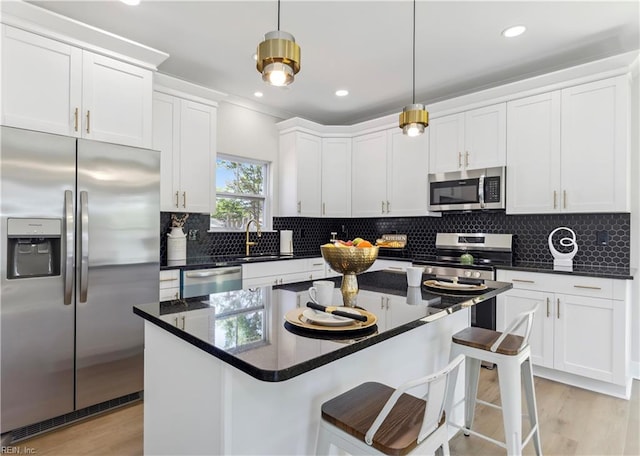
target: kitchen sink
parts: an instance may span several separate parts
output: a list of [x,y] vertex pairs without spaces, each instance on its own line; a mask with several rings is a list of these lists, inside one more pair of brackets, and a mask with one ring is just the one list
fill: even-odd
[[282,258],[281,257],[280,255],[255,255],[253,256],[247,256],[238,258],[239,261],[247,261],[247,262],[263,260],[276,259]]

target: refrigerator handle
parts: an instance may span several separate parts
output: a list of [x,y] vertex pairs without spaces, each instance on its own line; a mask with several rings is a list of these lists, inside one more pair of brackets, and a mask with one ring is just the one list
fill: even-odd
[[80,191],[80,212],[79,216],[80,220],[80,254],[81,260],[80,275],[79,279],[80,283],[80,302],[82,303],[87,301],[88,286],[88,268],[89,246],[89,234],[88,195],[88,191]]
[[72,302],[73,276],[73,270],[74,266],[73,262],[74,236],[74,223],[73,200],[73,194],[71,190],[65,190],[64,195],[64,210],[65,232],[66,239],[65,244],[64,296],[64,304],[69,306]]

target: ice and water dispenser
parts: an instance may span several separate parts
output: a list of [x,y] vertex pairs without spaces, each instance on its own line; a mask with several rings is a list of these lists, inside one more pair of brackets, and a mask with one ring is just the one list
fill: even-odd
[[52,276],[60,275],[61,253],[61,219],[44,219],[8,218],[7,223],[7,279],[13,279]]

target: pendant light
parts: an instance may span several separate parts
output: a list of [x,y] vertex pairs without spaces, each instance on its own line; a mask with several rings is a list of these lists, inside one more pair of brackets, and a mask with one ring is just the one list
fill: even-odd
[[415,21],[416,1],[414,0],[413,3],[413,89],[412,104],[405,106],[399,117],[399,127],[403,129],[403,134],[413,137],[422,134],[428,125],[428,113],[423,104],[416,104],[415,101]]
[[300,71],[300,47],[295,43],[295,39],[292,34],[280,30],[280,0],[278,0],[278,30],[265,34],[265,40],[258,45],[257,54],[257,63],[256,68],[262,75],[262,79],[269,84],[275,86],[285,86],[291,84],[294,80],[295,75]]

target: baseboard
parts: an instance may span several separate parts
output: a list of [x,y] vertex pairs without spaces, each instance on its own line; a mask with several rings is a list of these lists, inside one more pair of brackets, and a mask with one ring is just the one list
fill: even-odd
[[556,370],[538,366],[533,366],[533,371],[534,375],[551,380],[577,387],[607,395],[629,400],[631,395],[631,389],[632,381],[631,377],[628,378],[625,385],[619,385],[576,375]]

